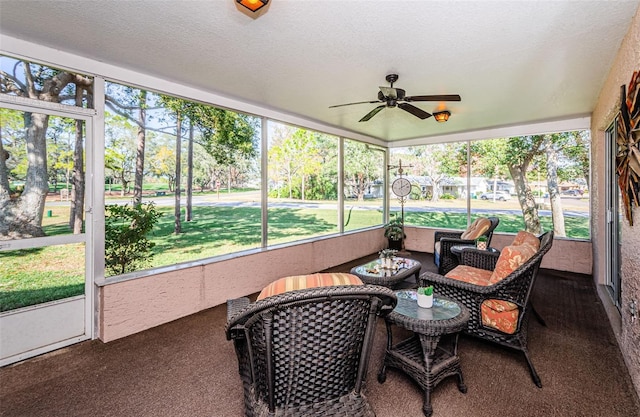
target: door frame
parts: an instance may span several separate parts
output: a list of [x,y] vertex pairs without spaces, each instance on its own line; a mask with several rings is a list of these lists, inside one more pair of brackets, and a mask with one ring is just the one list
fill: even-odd
[[617,181],[616,162],[617,145],[616,140],[617,133],[616,128],[617,123],[614,121],[605,132],[605,211],[606,215],[605,238],[606,286],[615,306],[620,310],[621,306],[621,272],[620,267],[621,263],[620,242],[620,192]]
[[[95,183],[96,149],[101,149],[96,145],[96,110],[70,106],[14,96],[0,95],[0,107],[20,111],[38,113],[84,121],[85,127],[84,139],[85,191],[84,217],[85,223],[84,233],[5,241],[0,241],[0,252],[67,244],[84,243],[85,261],[85,283],[84,294],[0,313],[0,328],[12,337],[7,337],[9,348],[6,356],[0,352],[0,367],[74,344],[94,337],[95,275],[96,270],[94,241],[95,231],[94,207]],[[24,328],[32,326],[33,333],[24,333]],[[28,340],[29,334],[36,340]]]

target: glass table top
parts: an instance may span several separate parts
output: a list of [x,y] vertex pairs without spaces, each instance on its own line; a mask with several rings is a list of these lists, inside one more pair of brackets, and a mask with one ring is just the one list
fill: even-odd
[[381,259],[377,259],[368,263],[359,266],[353,269],[356,274],[384,277],[392,276],[399,273],[404,272],[419,265],[418,261],[412,259],[399,257],[395,257],[394,259],[392,268],[383,268],[382,265]]
[[459,304],[453,301],[434,296],[433,307],[429,308],[423,308],[418,306],[417,301],[417,295],[416,290],[403,290],[395,292],[398,301],[393,313],[401,314],[408,317],[423,320],[445,320],[452,319],[460,315],[462,310]]

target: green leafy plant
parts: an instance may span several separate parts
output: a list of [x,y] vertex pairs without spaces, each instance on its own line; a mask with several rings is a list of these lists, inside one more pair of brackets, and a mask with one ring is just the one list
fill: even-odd
[[389,239],[394,240],[402,240],[404,237],[403,225],[402,218],[398,216],[394,217],[389,222],[384,225],[384,236]]
[[417,293],[422,295],[426,295],[428,296],[433,295],[433,286],[428,286],[426,287],[420,287],[417,289]]
[[108,271],[114,274],[122,274],[140,269],[148,264],[153,254],[151,250],[155,244],[146,238],[162,214],[156,210],[153,203],[137,204],[133,206],[126,205],[107,205],[105,221],[105,265]]
[[379,257],[384,259],[393,258],[398,252],[397,250],[391,249],[384,249],[379,252]]

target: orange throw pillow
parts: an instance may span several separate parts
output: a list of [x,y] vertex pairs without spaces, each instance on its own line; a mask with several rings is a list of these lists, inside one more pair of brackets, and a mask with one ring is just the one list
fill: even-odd
[[487,218],[479,217],[463,232],[460,238],[464,240],[474,240],[483,235],[487,232],[491,226],[491,221]]
[[490,279],[490,284],[495,284],[506,277],[521,266],[537,252],[531,245],[527,244],[516,246],[507,246],[502,250]]
[[505,300],[487,299],[481,305],[482,325],[493,328],[508,334],[512,334],[516,331],[518,322],[519,312],[518,306],[515,304]]
[[536,251],[540,248],[540,241],[538,237],[531,233],[526,231],[519,231],[513,241],[511,245],[518,246],[524,244],[528,244],[532,246]]
[[258,296],[257,300],[289,291],[309,288],[342,285],[363,285],[363,282],[355,275],[347,273],[316,273],[316,274],[292,276],[281,278],[273,282],[264,288]]

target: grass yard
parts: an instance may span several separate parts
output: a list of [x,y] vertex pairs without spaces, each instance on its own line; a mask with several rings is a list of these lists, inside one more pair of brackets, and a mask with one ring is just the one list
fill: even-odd
[[[261,247],[261,212],[259,207],[245,207],[240,204],[236,206],[197,206],[193,208],[193,222],[182,222],[182,234],[174,235],[173,207],[157,207],[163,214],[150,238],[155,244],[149,268],[176,264]],[[0,311],[4,311],[81,294],[84,292],[84,245],[70,244],[37,249],[0,252]],[[272,245],[337,233],[337,211],[332,208],[268,208],[269,239],[268,244]],[[465,229],[466,225],[466,214],[433,209],[423,212],[410,211],[405,213],[405,224],[437,228]],[[371,210],[353,210],[347,230],[354,230],[382,223],[382,212],[373,206]],[[57,206],[51,208],[51,217],[45,217],[44,225],[47,235],[68,233],[66,222],[69,208]],[[568,236],[589,239],[589,217],[565,217]],[[521,215],[499,214],[500,222],[497,232],[514,233],[524,228]],[[544,231],[552,230],[551,217],[540,217]],[[491,215],[491,210],[487,210],[486,215]]]

